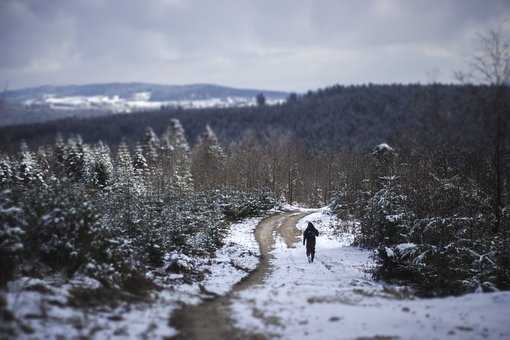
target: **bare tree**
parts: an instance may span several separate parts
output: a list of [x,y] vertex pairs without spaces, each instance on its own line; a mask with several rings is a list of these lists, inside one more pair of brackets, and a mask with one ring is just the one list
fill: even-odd
[[509,85],[507,84],[510,79],[510,41],[503,35],[502,31],[491,30],[487,33],[478,35],[479,48],[478,52],[474,55],[470,64],[474,72],[472,76],[484,83],[496,86]]
[[507,131],[506,127],[507,123],[506,102],[508,98],[510,75],[510,42],[507,36],[504,35],[502,30],[497,31],[492,30],[486,33],[478,35],[478,49],[473,56],[470,65],[472,73],[467,75],[460,73],[456,74],[459,79],[469,79],[489,85],[493,89],[490,104],[491,115],[494,120],[495,133],[494,138],[494,164],[495,180],[494,211],[496,218],[494,232],[500,232],[501,218],[503,206],[502,198],[503,190],[503,180],[502,180],[504,168],[502,163],[504,159],[505,150],[505,144]]

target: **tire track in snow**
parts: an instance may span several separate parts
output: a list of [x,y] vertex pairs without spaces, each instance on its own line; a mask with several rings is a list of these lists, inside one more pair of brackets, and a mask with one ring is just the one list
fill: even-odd
[[271,269],[270,259],[275,242],[275,234],[280,235],[288,247],[293,247],[299,237],[300,233],[295,226],[298,221],[311,212],[289,212],[270,216],[260,222],[255,232],[255,237],[259,245],[261,256],[260,261],[256,269],[233,287],[228,294],[214,298],[197,305],[187,305],[174,312],[168,322],[180,332],[171,339],[207,339],[214,340],[227,339],[231,340],[244,339],[266,339],[268,335],[253,333],[247,333],[240,329],[234,327],[231,312],[230,306],[237,293],[256,285],[263,284]]

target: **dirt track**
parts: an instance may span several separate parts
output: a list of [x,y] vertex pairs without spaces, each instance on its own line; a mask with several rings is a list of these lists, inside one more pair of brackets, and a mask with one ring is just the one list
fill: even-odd
[[195,306],[185,306],[179,310],[174,312],[170,321],[171,325],[176,328],[180,333],[172,339],[209,339],[213,340],[220,339],[266,339],[266,335],[258,334],[246,334],[241,330],[234,327],[230,315],[230,307],[232,299],[235,299],[235,294],[256,284],[262,284],[271,271],[270,262],[270,253],[275,243],[274,232],[280,234],[288,247],[293,247],[300,234],[295,226],[298,221],[309,213],[289,212],[271,216],[261,221],[256,230],[255,236],[260,248],[261,258],[257,268],[244,279],[233,287],[228,294],[209,300]]

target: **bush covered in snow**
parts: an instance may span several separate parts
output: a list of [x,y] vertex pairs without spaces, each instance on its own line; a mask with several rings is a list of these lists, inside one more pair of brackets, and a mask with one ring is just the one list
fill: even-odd
[[[109,147],[101,142],[94,146],[86,144],[78,137],[71,137],[66,143],[59,136],[54,147],[44,147],[36,153],[23,144],[20,155],[0,158],[0,287],[17,275],[43,277],[56,272],[65,273],[69,278],[79,272],[99,280],[105,287],[131,290],[136,286],[152,287],[142,282],[150,271],[169,265],[169,254],[186,254],[196,256],[211,256],[222,243],[231,221],[260,214],[274,206],[276,202],[270,194],[253,190],[249,192],[227,189],[216,182],[216,178],[208,177],[209,186],[199,191],[194,189],[190,149],[179,121],[171,121],[170,127],[161,140],[148,128],[142,144],[137,146],[133,155],[128,145],[122,142],[113,158]],[[208,157],[199,160],[207,173]],[[215,161],[215,167],[223,159],[219,157]],[[219,146],[211,149],[213,153]]]
[[491,291],[499,289],[510,289],[510,258],[508,229],[510,225],[507,211],[503,209],[503,231],[498,233],[494,232],[495,215],[491,198],[486,187],[466,176],[461,176],[451,168],[445,168],[440,177],[431,166],[432,162],[421,159],[414,166],[394,159],[383,164],[379,158],[373,154],[366,157],[372,158],[372,165],[366,165],[367,172],[357,186],[338,191],[331,202],[331,210],[341,217],[354,217],[360,221],[360,229],[355,241],[358,245],[376,249],[375,256],[378,265],[373,272],[377,278],[392,282],[408,284],[414,287],[418,295],[429,296],[459,294],[476,291]]
[[5,191],[0,193],[0,277],[0,287],[3,287],[13,277],[16,264],[20,255],[23,250],[24,227],[27,225],[23,217],[22,210],[14,205],[8,198],[9,192]]
[[399,243],[409,233],[414,214],[409,208],[408,197],[404,194],[397,177],[394,176],[381,178],[382,183],[382,188],[374,194],[367,203],[361,219],[361,233],[358,238],[357,242],[365,246],[376,246],[380,244],[392,244]]
[[226,191],[199,192],[184,196],[167,195],[155,202],[146,196],[130,197],[134,202],[123,207],[125,196],[118,196],[114,190],[91,192],[83,185],[53,181],[45,185],[19,191],[14,190],[2,193],[0,220],[2,228],[0,235],[3,275],[9,275],[2,280],[7,282],[17,266],[18,272],[30,268],[22,274],[41,275],[62,270],[71,276],[77,272],[82,272],[97,279],[107,286],[122,286],[124,281],[136,273],[144,273],[163,264],[165,254],[175,251],[203,256],[209,256],[221,245],[234,209],[242,212],[242,216],[259,214],[275,205],[266,195]]
[[[387,223],[379,222],[379,229],[384,231],[386,236],[382,239],[374,240],[375,233],[365,231],[361,239],[368,238],[375,242],[367,245],[379,247],[376,254],[379,265],[375,272],[376,276],[382,279],[411,283],[421,295],[441,295],[458,294],[476,291],[490,291],[498,289],[506,289],[510,287],[509,267],[504,263],[505,249],[500,241],[504,238],[491,233],[492,217],[489,207],[487,197],[472,181],[462,181],[457,177],[446,179],[439,179],[433,176],[427,190],[432,203],[427,217],[413,218],[411,214],[403,215],[397,214],[395,219],[394,211],[384,211],[387,220],[399,223],[398,233],[387,233]],[[401,206],[402,200],[397,196],[389,196],[395,206]],[[410,216],[402,220],[399,216]],[[439,214],[431,217],[432,213]],[[362,225],[367,223],[363,220]]]
[[389,247],[381,247],[377,249],[376,256],[379,266],[375,273],[377,278],[390,281],[410,283],[416,289],[418,294],[424,296],[453,295],[477,291],[494,291],[498,289],[509,289],[508,266],[502,263],[497,264],[498,252],[505,249],[486,241],[458,240],[444,246],[436,246],[429,244],[400,244]]

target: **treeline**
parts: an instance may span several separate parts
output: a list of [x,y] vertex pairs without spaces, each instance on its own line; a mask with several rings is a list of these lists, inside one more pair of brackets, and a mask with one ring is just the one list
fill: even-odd
[[117,146],[123,139],[134,144],[146,126],[152,126],[157,134],[162,134],[170,118],[178,118],[185,128],[189,140],[194,142],[208,124],[217,132],[220,141],[225,145],[240,140],[246,130],[250,129],[256,132],[257,137],[263,138],[270,134],[291,134],[304,141],[306,148],[334,151],[340,150],[367,151],[375,145],[385,141],[391,141],[397,136],[410,130],[434,128],[436,137],[447,143],[469,147],[477,146],[480,140],[485,141],[485,136],[480,130],[480,125],[490,108],[491,88],[482,86],[433,84],[429,85],[385,85],[335,86],[301,95],[291,95],[286,104],[271,106],[266,105],[242,108],[180,110],[168,108],[161,111],[114,115],[87,119],[72,118],[41,124],[6,127],[0,129],[0,148],[4,151],[15,151],[23,139],[33,148],[53,142],[55,134],[59,131],[65,137],[75,134],[81,135],[86,143],[95,143],[100,140],[112,146]]

